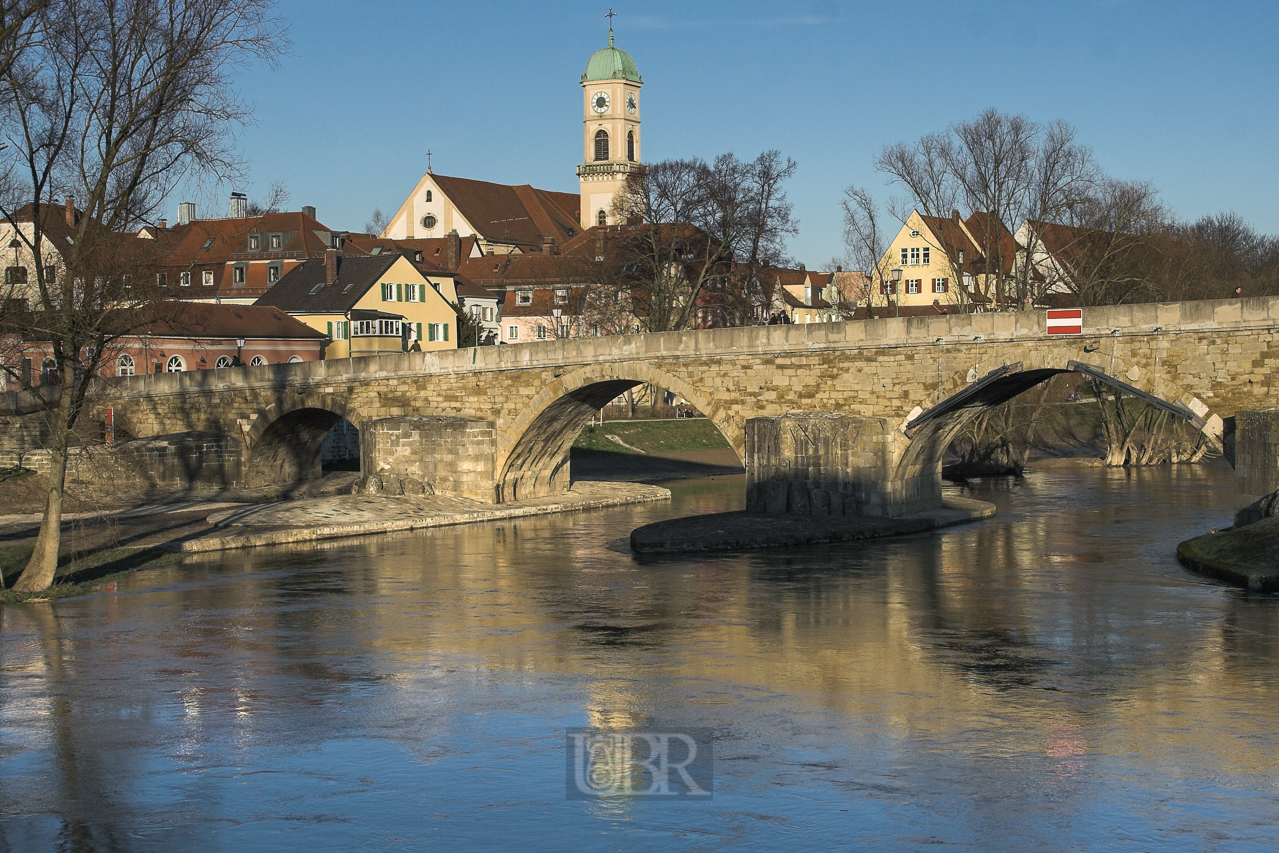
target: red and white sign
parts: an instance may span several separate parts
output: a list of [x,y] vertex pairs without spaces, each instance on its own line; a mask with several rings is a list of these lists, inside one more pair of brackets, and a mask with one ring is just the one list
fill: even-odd
[[1082,334],[1082,309],[1056,309],[1047,311],[1047,320],[1046,329],[1048,335]]

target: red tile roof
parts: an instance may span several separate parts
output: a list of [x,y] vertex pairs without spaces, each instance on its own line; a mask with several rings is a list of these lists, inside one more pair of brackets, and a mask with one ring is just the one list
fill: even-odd
[[432,179],[478,233],[489,242],[540,248],[544,240],[562,243],[580,231],[577,218],[578,195],[540,190],[527,185],[513,186],[432,174]]

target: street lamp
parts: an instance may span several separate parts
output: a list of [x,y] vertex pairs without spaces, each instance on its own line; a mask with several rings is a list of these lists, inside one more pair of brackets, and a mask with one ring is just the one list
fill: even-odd
[[900,317],[900,291],[899,287],[903,274],[902,268],[893,268],[890,273],[893,284],[892,289],[892,295],[894,296],[895,312],[895,317]]
[[245,338],[236,338],[237,348],[237,356],[236,358],[239,366],[243,366],[242,354],[242,350],[245,344],[246,340]]
[[555,336],[558,340],[560,337],[560,319],[563,313],[563,309],[555,306],[552,310],[552,314],[555,321]]

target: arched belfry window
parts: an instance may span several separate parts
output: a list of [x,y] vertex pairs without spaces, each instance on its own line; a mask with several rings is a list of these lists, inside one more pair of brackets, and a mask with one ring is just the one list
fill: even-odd
[[425,201],[430,203],[433,199],[432,190],[428,189],[425,195]]
[[635,139],[634,131],[629,131],[627,138],[627,156],[629,161],[636,162]]
[[595,135],[594,140],[595,146],[594,161],[607,161],[609,158],[609,138],[607,132],[601,128]]
[[605,209],[599,209],[597,216],[597,222],[599,226],[603,226],[607,225],[607,217]]

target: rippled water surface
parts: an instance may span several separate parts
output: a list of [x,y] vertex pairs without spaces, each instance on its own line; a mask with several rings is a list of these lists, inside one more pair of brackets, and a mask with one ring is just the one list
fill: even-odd
[[[0,609],[0,848],[14,850],[586,850],[853,849],[1066,850],[1272,850],[1279,846],[1279,599],[1242,593],[1186,574],[1172,556],[1176,541],[1229,521],[1232,479],[1228,467],[1184,466],[1131,473],[1086,469],[976,485],[972,491],[1002,508],[995,519],[930,535],[837,547],[639,563],[620,544],[634,526],[659,517],[740,507],[741,479],[684,483],[673,503],[432,531],[294,550],[261,548],[129,576],[111,594]],[[709,726],[717,733],[713,802],[565,801],[565,726]]]

